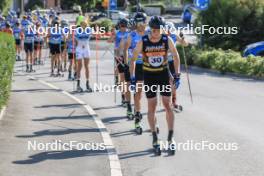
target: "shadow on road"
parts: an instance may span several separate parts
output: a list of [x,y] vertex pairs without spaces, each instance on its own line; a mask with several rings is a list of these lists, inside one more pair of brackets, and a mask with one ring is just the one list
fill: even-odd
[[42,162],[48,160],[58,160],[76,158],[91,156],[106,155],[107,155],[107,151],[105,150],[69,150],[65,151],[57,151],[43,152],[29,156],[29,158],[24,160],[17,160],[12,162],[12,163],[17,164],[34,164]]
[[99,132],[98,133],[104,129],[94,128],[83,128],[81,129],[65,129],[61,130],[61,129],[43,130],[34,132],[32,135],[18,135],[15,137],[20,138],[31,138],[43,136],[48,136],[63,135],[79,133],[95,132]]
[[32,121],[43,121],[58,120],[81,120],[81,119],[85,120],[92,119],[92,116],[90,115],[79,115],[75,116],[59,116],[47,117],[39,119],[32,119]]
[[52,108],[56,107],[67,108],[74,108],[82,106],[82,104],[77,103],[74,103],[70,104],[52,104],[48,105],[36,106],[33,108]]
[[116,117],[111,117],[103,118],[102,121],[104,123],[112,124],[119,123],[115,121],[117,121],[127,119],[127,117],[125,116],[114,116]]
[[23,92],[34,92],[38,93],[43,92],[59,92],[59,90],[51,89],[46,89],[42,88],[44,89],[20,89],[12,90],[10,91],[15,93],[18,92],[18,93]]
[[150,149],[144,150],[142,151],[132,152],[121,154],[118,155],[120,160],[131,158],[138,157],[147,156],[145,155],[150,155],[150,157],[155,157],[154,152],[153,154],[153,150],[152,148]]

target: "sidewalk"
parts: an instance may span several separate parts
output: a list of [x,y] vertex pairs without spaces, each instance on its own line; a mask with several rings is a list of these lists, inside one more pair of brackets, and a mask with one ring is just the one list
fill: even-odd
[[91,144],[99,145],[102,141],[99,130],[94,121],[87,113],[84,107],[72,100],[58,91],[45,86],[36,81],[28,79],[28,77],[15,74],[12,89],[11,96],[7,107],[6,114],[0,122],[0,152],[1,160],[0,164],[1,176],[14,175],[21,175],[30,176],[34,175],[43,176],[52,175],[56,176],[63,175],[89,175],[104,176],[109,175],[110,171],[107,150],[70,150],[66,151],[61,150],[57,151],[50,148],[48,151],[44,150],[28,150],[28,143],[32,143],[36,142],[41,147],[40,142],[44,144],[61,141],[61,144],[67,144],[71,141],[75,141],[84,144]]

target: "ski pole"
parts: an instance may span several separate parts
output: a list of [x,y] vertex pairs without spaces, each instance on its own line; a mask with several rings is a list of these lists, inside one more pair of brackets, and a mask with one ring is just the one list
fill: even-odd
[[185,68],[186,72],[187,79],[188,83],[189,92],[190,94],[191,102],[193,105],[193,98],[191,88],[189,75],[187,62],[186,59],[186,55],[185,50],[183,45],[182,47],[183,55]]

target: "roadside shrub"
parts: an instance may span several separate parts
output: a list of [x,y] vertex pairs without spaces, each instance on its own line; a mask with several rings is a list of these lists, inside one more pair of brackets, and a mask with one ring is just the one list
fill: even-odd
[[[204,68],[216,70],[223,74],[228,73],[234,73],[257,77],[264,77],[264,58],[260,57],[250,56],[246,58],[242,57],[240,53],[230,50],[214,49],[210,48],[204,49],[199,49],[195,47],[186,47],[186,52],[190,53],[186,53],[187,59],[187,60],[192,61],[193,65],[195,65]],[[179,57],[182,57],[181,53]],[[182,64],[184,63],[181,60]],[[180,49],[177,50],[180,51]]]
[[104,27],[107,33],[108,32],[110,31],[112,26],[113,26],[113,22],[109,19],[103,18],[105,19],[100,19],[96,21],[91,23],[91,27],[99,26],[100,27]]
[[165,13],[165,9],[166,9],[165,5],[161,3],[157,4],[150,4],[144,5],[144,9],[146,7],[151,7],[160,8],[161,10],[161,14],[164,14]]
[[4,104],[5,105],[8,99],[11,86],[11,83],[13,68],[15,60],[15,45],[14,40],[12,35],[0,32],[0,77],[0,110]]

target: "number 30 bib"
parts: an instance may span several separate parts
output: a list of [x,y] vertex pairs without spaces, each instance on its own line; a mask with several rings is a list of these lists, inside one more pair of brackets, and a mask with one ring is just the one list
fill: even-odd
[[149,58],[148,56],[148,61],[150,65],[154,67],[158,67],[161,66],[164,60],[164,57],[162,56],[150,56]]

